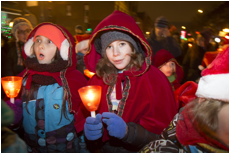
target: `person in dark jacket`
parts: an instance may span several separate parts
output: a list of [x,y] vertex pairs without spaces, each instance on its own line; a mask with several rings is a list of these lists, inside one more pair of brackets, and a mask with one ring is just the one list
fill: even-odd
[[188,49],[192,47],[194,43],[195,42],[193,37],[191,36],[187,36],[187,41],[185,41],[182,43],[181,44],[182,51],[181,55],[177,58],[179,64],[182,65],[183,65],[183,60],[188,50]]
[[[3,77],[11,75],[10,67],[9,62],[7,55],[7,53],[9,49],[8,42],[8,38],[6,37],[2,34],[1,35],[1,77]],[[4,91],[2,87],[1,88],[1,97],[2,99],[6,96]]]
[[8,75],[16,76],[24,70],[25,68],[24,60],[22,54],[22,50],[27,38],[29,34],[33,28],[30,22],[26,19],[21,17],[18,17],[13,20],[13,26],[12,31],[13,37],[9,43],[10,48],[7,55],[9,60],[10,66],[10,74]]
[[187,81],[191,81],[198,82],[197,80],[201,77],[201,70],[197,67],[202,64],[202,61],[205,53],[208,49],[209,43],[208,43],[211,37],[211,32],[206,30],[202,30],[197,36],[196,43],[194,43],[192,47],[188,49],[188,50],[183,60],[182,67],[183,65],[184,74],[185,74],[184,78],[182,82],[183,83]]
[[147,40],[152,50],[153,54],[152,56],[154,57],[158,50],[159,51],[161,49],[165,49],[171,53],[172,53],[175,58],[179,57],[180,56],[182,52],[181,48],[179,44],[176,40],[176,39],[171,36],[170,35],[169,27],[169,23],[167,19],[165,17],[161,16],[157,18],[156,19],[154,25],[155,26],[155,30],[152,30],[150,37]]

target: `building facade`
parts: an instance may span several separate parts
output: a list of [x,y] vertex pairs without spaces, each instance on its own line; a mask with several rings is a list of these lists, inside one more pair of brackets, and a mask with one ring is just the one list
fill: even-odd
[[[14,2],[2,2],[2,11],[4,6],[6,7],[19,10],[18,16],[22,16],[28,14],[35,16],[36,20],[35,25],[44,22],[52,22],[60,25],[66,28],[73,35],[75,35],[75,26],[80,24],[83,28],[83,32],[87,32],[87,30],[92,32],[95,27],[107,16],[115,10],[119,10],[133,17],[143,32],[148,31],[151,26],[152,21],[150,21],[146,14],[141,16],[138,12],[138,1],[12,1]],[[12,8],[13,5],[16,8]],[[7,3],[12,3],[7,5]]]

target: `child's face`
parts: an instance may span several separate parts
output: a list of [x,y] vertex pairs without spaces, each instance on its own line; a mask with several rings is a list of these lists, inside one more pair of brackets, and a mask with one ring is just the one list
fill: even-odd
[[119,40],[112,42],[106,49],[106,54],[109,60],[118,70],[122,70],[126,68],[126,67],[130,62],[131,59],[130,54],[133,52],[128,42],[126,41]]
[[175,63],[171,61],[169,62],[168,62],[161,67],[160,69],[167,77],[171,76],[175,67]]
[[39,35],[35,38],[34,47],[35,54],[37,58],[37,59],[40,64],[50,64],[52,61],[57,49],[57,47],[51,40],[44,36]]

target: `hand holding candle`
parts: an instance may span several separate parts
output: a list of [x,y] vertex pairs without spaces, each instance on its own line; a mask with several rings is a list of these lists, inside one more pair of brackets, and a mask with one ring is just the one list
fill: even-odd
[[17,97],[18,94],[21,88],[22,82],[23,77],[22,79],[22,77],[12,76],[9,76],[1,78],[1,80],[4,92],[6,93],[6,96],[10,98],[11,103],[14,103],[14,98]]
[[91,112],[91,116],[94,117],[95,117],[95,111],[98,109],[101,98],[101,88],[102,87],[98,86],[92,85],[94,86],[86,86],[79,89],[78,91],[82,101],[87,110]]
[[87,117],[84,125],[84,133],[87,139],[90,140],[96,140],[101,137],[102,137],[103,133],[103,126],[101,118],[102,118],[102,115],[98,113],[95,118],[91,117]]

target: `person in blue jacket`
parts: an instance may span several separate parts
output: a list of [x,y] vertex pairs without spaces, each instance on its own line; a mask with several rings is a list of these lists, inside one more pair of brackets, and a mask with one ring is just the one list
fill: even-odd
[[83,138],[84,136],[77,135],[74,125],[74,116],[81,102],[80,97],[77,91],[80,88],[86,85],[87,81],[85,77],[76,69],[76,63],[77,63],[74,45],[74,39],[66,29],[58,25],[50,23],[42,23],[35,28],[30,34],[24,46],[23,55],[25,59],[26,68],[19,76],[23,77],[21,93],[21,103],[13,104],[8,101],[8,105],[15,111],[16,119],[14,124],[20,125],[21,121],[25,131],[25,140],[28,152],[86,152]]

